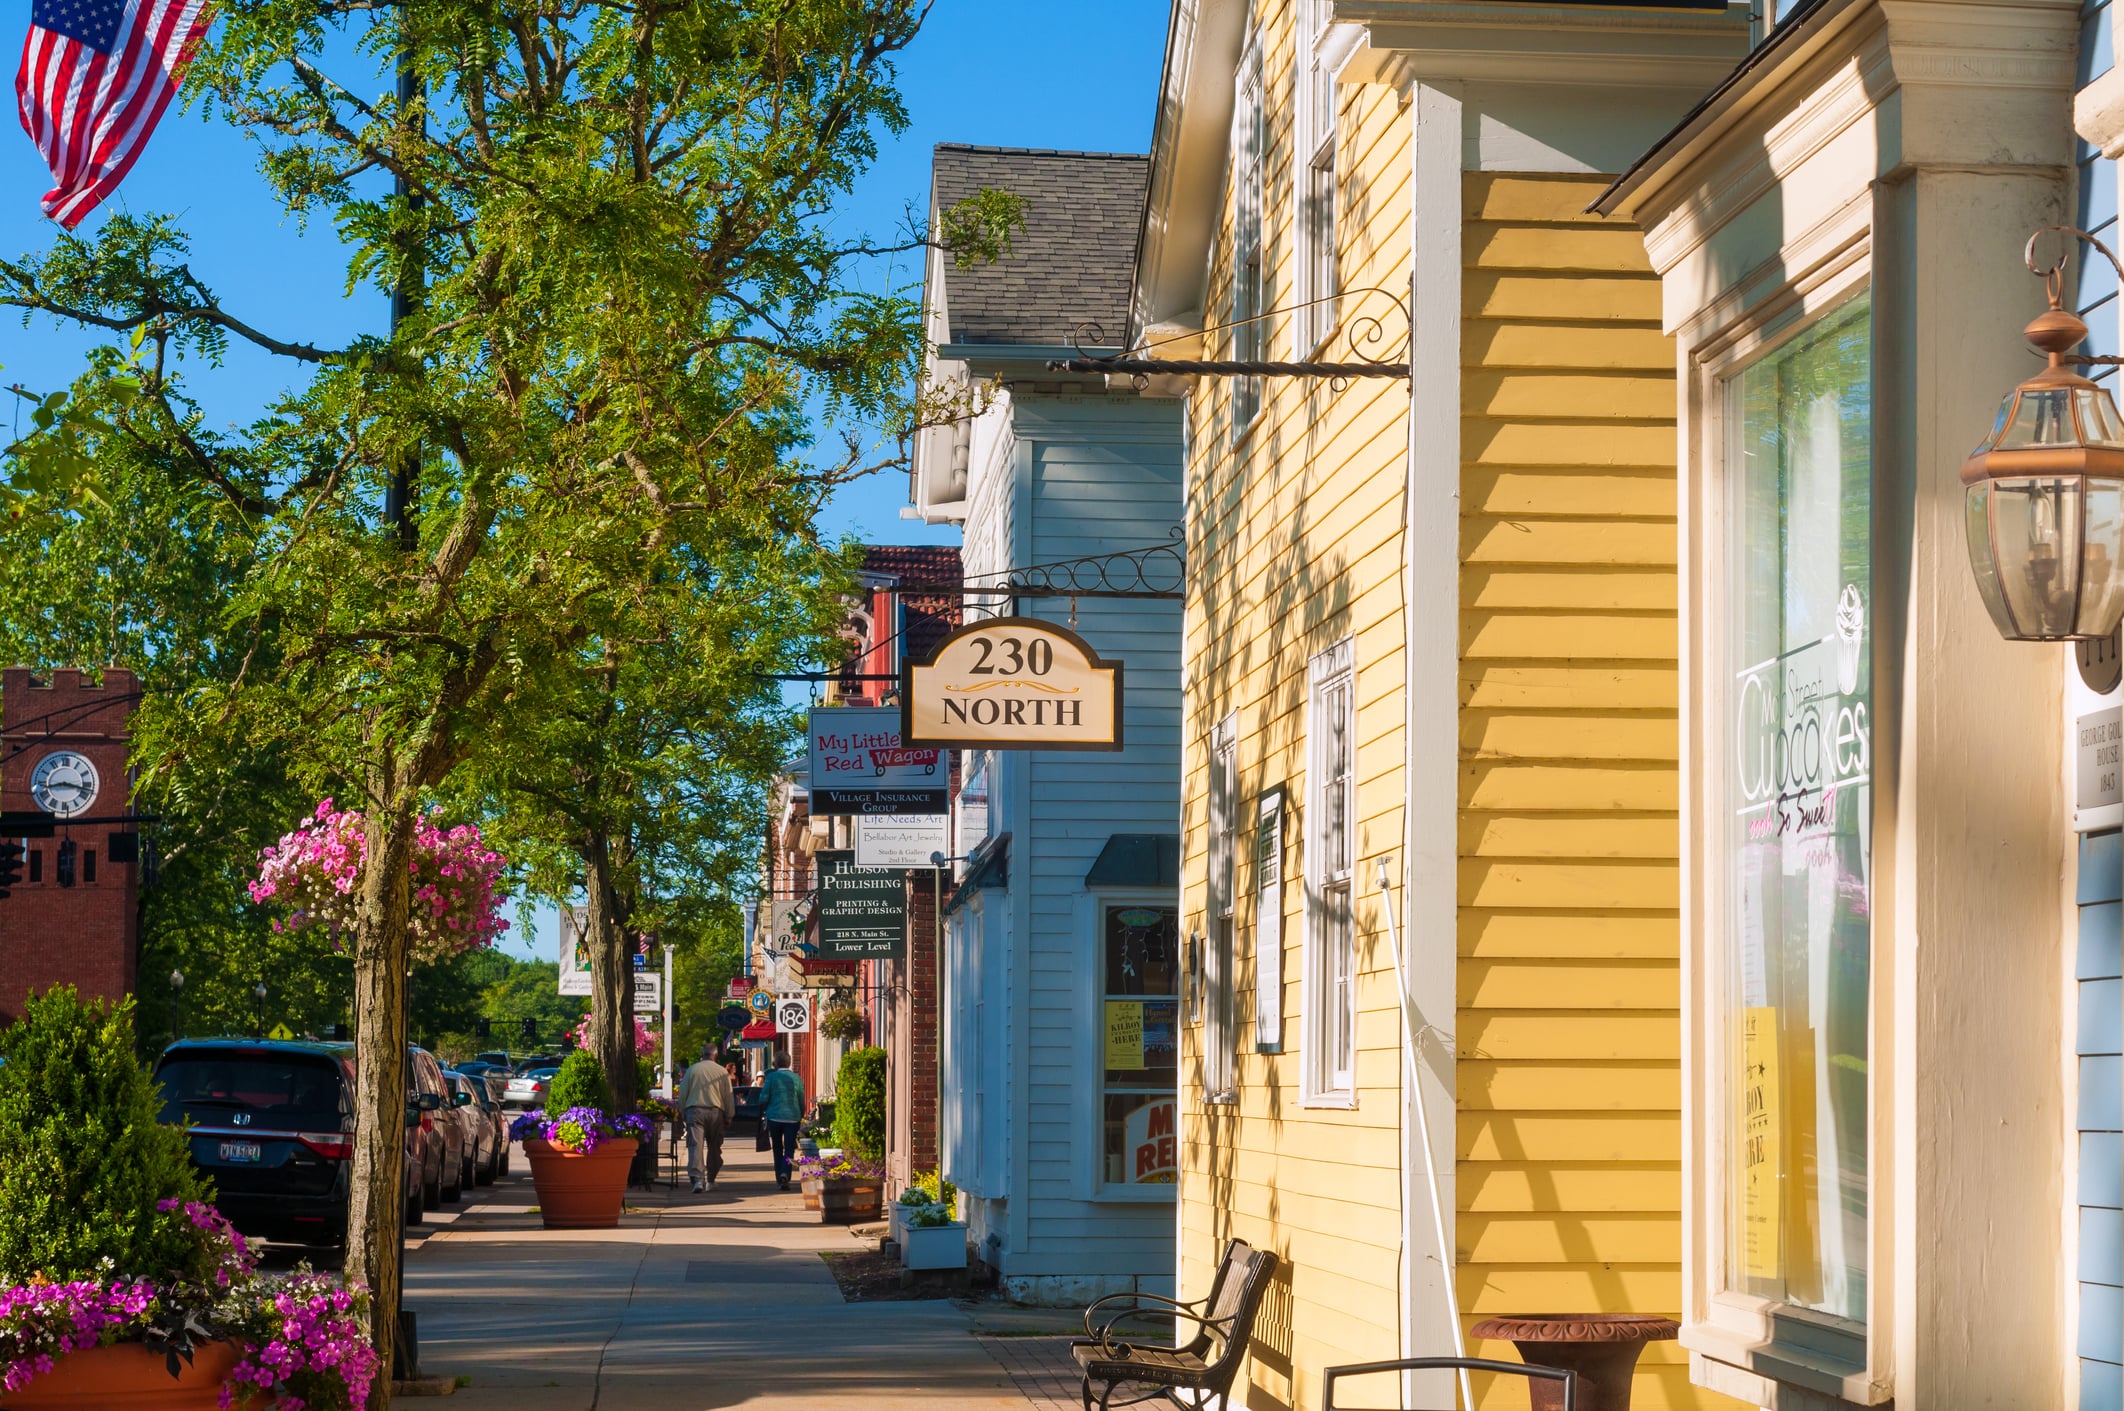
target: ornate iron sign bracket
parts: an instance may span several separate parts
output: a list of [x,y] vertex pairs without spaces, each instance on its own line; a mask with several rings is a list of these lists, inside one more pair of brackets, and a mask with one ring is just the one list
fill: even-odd
[[[1249,377],[1304,377],[1329,379],[1338,390],[1357,378],[1409,378],[1413,325],[1412,298],[1378,286],[1352,290],[1165,339],[1104,357],[1085,351],[1108,343],[1102,326],[1091,322],[1078,324],[1072,342],[1079,356],[1047,363],[1049,371],[1128,376],[1140,390],[1153,375],[1215,375]],[[1348,348],[1349,361],[1308,360],[1290,361],[1210,359],[1167,359],[1148,355],[1159,347],[1285,316],[1305,308],[1331,303],[1350,305],[1353,312],[1342,320],[1322,351],[1338,342]]]

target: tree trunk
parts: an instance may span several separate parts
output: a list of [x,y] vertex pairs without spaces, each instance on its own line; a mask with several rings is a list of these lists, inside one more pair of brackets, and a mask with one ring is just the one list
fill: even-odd
[[610,839],[599,835],[588,840],[583,850],[588,911],[586,922],[593,975],[591,1039],[595,1056],[605,1070],[616,1113],[632,1112],[637,1101],[634,1044],[632,947],[628,942],[623,903],[615,888]]
[[[411,805],[387,812],[373,808],[368,815],[360,915],[354,949],[354,994],[357,1055],[355,1145],[345,1263],[346,1276],[365,1285],[371,1293],[370,1335],[381,1362],[369,1406],[387,1411],[402,1276],[404,1115],[408,1092],[406,1013],[410,887],[409,866],[415,831],[415,814]],[[386,787],[371,796],[391,797]]]

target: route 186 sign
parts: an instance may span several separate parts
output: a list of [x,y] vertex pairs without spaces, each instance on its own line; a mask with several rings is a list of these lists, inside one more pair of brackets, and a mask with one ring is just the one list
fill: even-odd
[[999,618],[962,626],[944,639],[928,661],[907,664],[902,689],[902,743],[910,747],[1024,748],[1108,751],[1123,749],[1123,663],[1102,660],[1080,636],[1059,626],[1027,618]]

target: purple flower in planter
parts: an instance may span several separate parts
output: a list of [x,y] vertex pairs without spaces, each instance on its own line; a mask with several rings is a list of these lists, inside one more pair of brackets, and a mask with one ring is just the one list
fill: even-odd
[[515,1141],[535,1137],[561,1148],[583,1154],[591,1153],[606,1141],[629,1138],[646,1141],[652,1133],[651,1123],[637,1114],[612,1115],[593,1107],[574,1107],[554,1116],[541,1109],[529,1109],[510,1125],[509,1134]]

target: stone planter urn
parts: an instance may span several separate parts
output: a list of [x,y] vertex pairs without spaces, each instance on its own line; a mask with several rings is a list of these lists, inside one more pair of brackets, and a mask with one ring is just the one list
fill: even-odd
[[639,1144],[634,1138],[617,1138],[604,1141],[587,1153],[553,1145],[535,1137],[527,1137],[522,1144],[531,1167],[545,1229],[616,1228],[622,1213],[628,1178]]
[[170,1376],[165,1356],[139,1343],[121,1343],[75,1351],[58,1359],[51,1371],[35,1377],[22,1390],[5,1395],[7,1411],[219,1411],[221,1392],[239,1358],[237,1345],[225,1341],[199,1345],[189,1366],[181,1363],[178,1377]]
[[963,1221],[937,1226],[907,1226],[901,1247],[903,1266],[910,1270],[956,1270],[965,1268],[968,1254],[966,1235],[967,1226]]
[[[1676,1339],[1680,1324],[1665,1317],[1616,1314],[1558,1314],[1494,1318],[1477,1323],[1471,1331],[1475,1338],[1512,1340],[1525,1363],[1569,1370],[1580,1374],[1576,1411],[1628,1411],[1631,1401],[1632,1373],[1646,1342]],[[1562,1411],[1562,1383],[1529,1381],[1533,1411]]]

